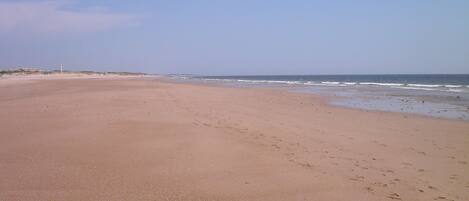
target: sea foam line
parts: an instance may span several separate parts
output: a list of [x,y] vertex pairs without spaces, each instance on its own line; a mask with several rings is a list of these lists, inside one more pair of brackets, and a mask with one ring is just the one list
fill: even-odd
[[419,90],[434,91],[439,90],[437,89],[431,88],[417,87],[403,86],[399,86],[397,87],[392,87],[392,88],[407,89]]
[[407,84],[407,86],[414,87],[428,87],[432,88],[441,87],[444,85],[432,84],[434,85],[430,84]]
[[276,80],[259,80],[237,79],[227,79],[209,78],[205,78],[202,80],[210,81],[239,82],[257,84],[257,83],[276,84],[298,85],[315,86],[329,86],[334,87],[341,86],[339,87],[358,85],[366,85],[385,86],[393,88],[408,89],[419,90],[436,91],[434,90],[442,91],[461,92],[465,92],[466,90],[455,89],[458,88],[469,88],[469,85],[465,86],[466,85],[434,84],[426,84],[412,83],[408,84],[402,83],[391,83],[369,82],[349,82],[327,81],[316,82],[312,81],[298,81]]
[[461,85],[444,85],[445,87],[450,88],[459,88],[463,86]]
[[384,83],[368,82],[361,82],[358,84],[365,85],[371,85],[386,86],[402,86],[405,84],[401,83]]

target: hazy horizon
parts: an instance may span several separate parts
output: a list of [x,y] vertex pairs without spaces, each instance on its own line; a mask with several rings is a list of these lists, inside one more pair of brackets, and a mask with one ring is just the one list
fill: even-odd
[[389,2],[363,1],[358,2],[338,1],[308,1],[304,0],[282,1],[225,1],[221,2],[203,1],[142,1],[106,0],[97,2],[89,0],[0,0],[0,69],[19,66],[58,69],[61,63],[69,70],[122,71],[167,74],[229,75],[342,75],[384,74],[469,74],[469,2],[460,0],[446,1],[406,1],[402,0]]
[[[327,73],[321,74],[205,74],[183,73],[148,73],[141,71],[123,71],[101,70],[96,70],[96,68],[75,68],[67,69],[67,68],[62,71],[67,72],[93,71],[94,72],[101,73],[110,72],[108,73],[117,72],[142,73],[153,75],[151,74],[158,75],[180,75],[203,76],[215,76],[213,77],[222,76],[228,76],[226,77],[232,76],[234,77],[239,76],[243,76],[247,77],[252,76],[343,76],[341,75],[348,76],[353,76],[357,75],[358,76],[363,75],[367,76],[378,75],[469,75],[469,73],[393,73],[371,74],[342,73],[332,74],[325,74]],[[59,71],[61,66],[45,68],[38,66],[11,66],[7,67],[3,66],[0,66],[0,70],[12,70],[25,69],[29,68],[42,70],[45,71]]]

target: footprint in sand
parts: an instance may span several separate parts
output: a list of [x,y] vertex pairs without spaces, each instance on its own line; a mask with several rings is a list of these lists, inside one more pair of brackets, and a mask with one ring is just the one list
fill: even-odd
[[422,151],[418,151],[417,153],[422,155],[426,155],[426,152]]
[[303,162],[305,163],[298,162],[297,164],[303,167],[310,168],[314,167],[313,166],[313,165],[308,162]]
[[366,178],[363,176],[357,175],[354,177],[350,178],[350,180],[355,181],[362,181]]
[[405,166],[412,166],[412,163],[404,162],[400,163]]
[[437,190],[439,189],[433,186],[429,185],[428,188],[432,190]]
[[294,156],[296,154],[292,152],[289,152],[284,154],[287,156]]
[[379,187],[388,187],[388,184],[387,184],[380,182],[374,182],[373,185]]
[[454,174],[450,176],[449,179],[453,180],[457,180],[457,176],[459,175]]
[[433,199],[435,200],[446,200],[446,197],[444,196],[439,196],[435,198]]
[[392,193],[387,196],[387,197],[394,200],[402,200],[402,199],[398,193]]
[[387,173],[394,173],[394,171],[389,169],[387,170],[381,170]]
[[276,144],[272,144],[271,146],[277,149],[281,149],[279,148],[281,147]]

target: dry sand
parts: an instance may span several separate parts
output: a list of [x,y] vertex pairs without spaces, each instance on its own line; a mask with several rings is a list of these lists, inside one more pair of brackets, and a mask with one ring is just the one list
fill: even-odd
[[362,111],[328,106],[322,97],[270,89],[243,89],[175,83],[142,79],[103,78],[99,79],[84,79],[0,80],[0,201],[17,200],[270,200],[406,200],[410,201],[429,200],[469,200],[469,122],[435,119],[395,113]]

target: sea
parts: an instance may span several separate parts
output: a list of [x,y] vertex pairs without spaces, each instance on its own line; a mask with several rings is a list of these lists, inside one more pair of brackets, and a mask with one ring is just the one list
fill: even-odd
[[409,113],[431,117],[469,121],[469,74],[388,74],[386,75],[256,75],[216,76],[182,75],[172,76],[173,78],[186,81],[219,84],[237,87],[272,87],[285,88],[293,92],[304,93],[312,93],[327,96],[331,105],[369,110],[377,110],[393,112]]

